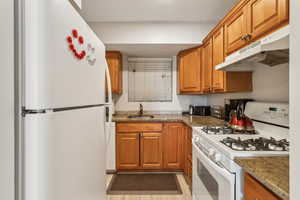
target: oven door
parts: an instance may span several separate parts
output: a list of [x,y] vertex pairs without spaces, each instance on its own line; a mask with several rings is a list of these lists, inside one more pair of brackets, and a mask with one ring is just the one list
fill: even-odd
[[235,200],[235,174],[230,173],[229,171],[213,162],[194,144],[193,145],[193,186],[192,192],[193,190],[193,200]]

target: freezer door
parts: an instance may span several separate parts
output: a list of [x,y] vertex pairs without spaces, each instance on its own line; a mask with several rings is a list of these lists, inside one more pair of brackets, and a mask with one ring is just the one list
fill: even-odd
[[[53,0],[49,1],[33,0],[26,0],[24,3],[24,44],[25,82],[25,107],[32,110],[50,108],[59,108],[86,105],[105,104],[105,70],[107,66],[105,59],[105,46],[73,7],[69,1]],[[87,55],[82,59],[78,59],[70,49],[70,43],[66,40],[69,35],[78,52],[85,51]],[[79,44],[79,36],[83,36],[84,44]],[[73,29],[77,31],[77,39],[72,33]],[[95,63],[88,59],[88,55],[91,55],[90,59],[96,58]]]
[[24,161],[25,169],[24,190],[25,200],[95,200],[106,199],[105,188],[105,177],[106,161],[104,125],[104,107],[95,107],[93,108],[50,113],[26,115],[25,120],[25,138]]

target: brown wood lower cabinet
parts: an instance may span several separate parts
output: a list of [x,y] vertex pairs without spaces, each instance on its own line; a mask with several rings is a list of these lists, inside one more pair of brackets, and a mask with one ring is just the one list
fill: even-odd
[[180,123],[165,123],[164,128],[164,168],[167,169],[183,169],[184,163],[184,124]]
[[187,182],[191,187],[192,181],[192,129],[188,127],[185,127],[185,157],[184,155],[185,163],[184,174]]
[[[128,170],[134,171],[147,170],[178,171],[182,171],[185,169],[186,161],[185,153],[186,147],[186,137],[185,135],[188,131],[187,127],[182,123],[117,123],[117,134],[116,151],[117,171]],[[191,143],[187,145],[191,146]],[[191,134],[190,136],[189,135],[191,141]],[[191,162],[190,167],[191,169]]]
[[116,155],[117,165],[117,169],[135,169],[139,167],[140,158],[139,143],[139,133],[121,133],[117,135],[116,149],[117,154]]
[[162,134],[160,133],[141,133],[140,142],[141,146],[140,147],[141,163],[141,167],[144,169],[161,169],[162,167],[162,155],[163,157],[162,150]]
[[245,176],[244,190],[245,196],[244,200],[280,200],[280,198],[275,195],[250,175],[246,173]]

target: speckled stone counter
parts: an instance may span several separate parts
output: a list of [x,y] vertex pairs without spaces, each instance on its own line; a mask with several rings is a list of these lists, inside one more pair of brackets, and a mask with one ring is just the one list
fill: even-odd
[[261,157],[253,158],[235,158],[235,162],[241,166],[244,170],[255,178],[269,189],[274,192],[277,196],[285,200],[289,199],[289,156],[283,156],[281,157]]
[[118,114],[113,116],[113,121],[116,122],[182,122],[191,127],[201,126],[210,125],[218,126],[224,125],[224,121],[208,116],[192,116],[177,114],[151,114],[155,117],[153,118],[128,118],[128,114]]

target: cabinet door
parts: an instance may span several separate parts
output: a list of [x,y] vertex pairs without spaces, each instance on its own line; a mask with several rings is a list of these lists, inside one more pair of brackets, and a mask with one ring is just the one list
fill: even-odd
[[215,66],[224,62],[224,30],[222,26],[213,36],[213,69],[212,78],[213,92],[224,92],[225,90],[225,82],[224,80],[225,76],[225,72],[219,70],[215,70]]
[[164,168],[167,169],[183,169],[184,165],[184,142],[183,144],[184,138],[184,125],[181,123],[166,123],[164,129]]
[[185,166],[184,171],[185,174],[188,178],[188,171],[190,170],[189,167],[189,163],[192,159],[192,129],[186,126],[184,128],[184,137],[185,141],[184,148],[184,154],[185,154],[184,158],[184,162]]
[[247,34],[248,29],[247,18],[247,6],[243,5],[241,5],[237,10],[233,12],[233,13],[225,22],[224,28],[225,34],[225,51],[226,55],[228,55],[239,49],[245,45],[247,44],[247,40],[244,38]]
[[287,0],[251,0],[249,7],[251,26],[251,28],[250,33],[253,40],[266,33],[272,31],[272,27],[273,28],[277,26],[283,22],[288,20],[289,16],[289,1]]
[[278,200],[280,199],[262,185],[256,180],[249,175],[250,174],[245,174],[244,193],[245,191],[245,200]]
[[106,52],[106,57],[107,63],[109,68],[111,81],[112,93],[118,94],[122,94],[122,57],[120,52]]
[[191,92],[201,92],[201,88],[200,83],[201,79],[200,64],[200,49],[198,48],[196,49],[188,50],[181,55],[183,56],[180,56],[179,67],[179,76],[180,88],[180,92],[184,93]]
[[139,151],[140,153],[139,144],[139,133],[118,133],[117,136],[116,148],[117,156],[117,169],[135,169],[139,168],[140,158]]
[[141,142],[140,154],[141,156],[141,167],[144,169],[161,169],[162,167],[162,134],[160,133],[142,133],[140,142]]
[[207,93],[211,92],[212,82],[212,44],[212,39],[210,39],[203,45],[202,50],[202,89],[203,93]]

